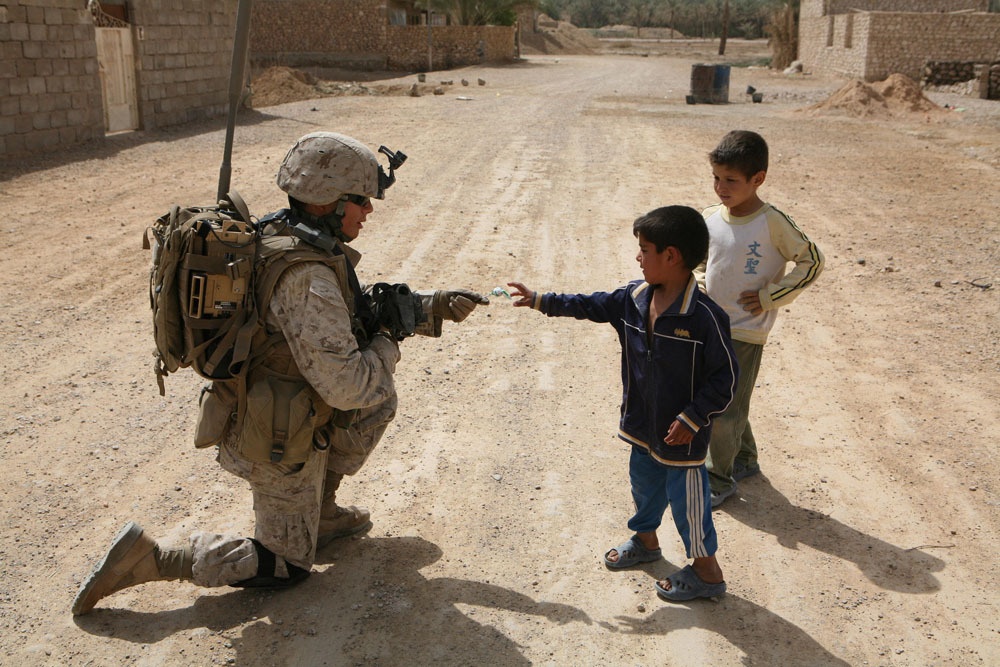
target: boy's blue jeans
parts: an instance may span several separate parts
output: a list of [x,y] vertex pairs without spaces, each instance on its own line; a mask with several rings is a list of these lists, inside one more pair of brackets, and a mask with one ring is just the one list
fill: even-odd
[[642,447],[632,446],[629,467],[632,494],[637,513],[628,521],[628,528],[635,532],[653,532],[660,526],[664,512],[670,507],[676,528],[683,541],[688,558],[711,557],[717,550],[717,536],[712,518],[708,477],[705,465],[690,467],[677,467],[664,465],[655,460]]

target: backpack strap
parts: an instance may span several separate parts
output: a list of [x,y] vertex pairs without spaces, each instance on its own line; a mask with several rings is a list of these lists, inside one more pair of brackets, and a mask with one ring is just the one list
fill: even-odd
[[302,244],[292,236],[272,236],[261,240],[260,253],[257,266],[254,272],[253,317],[248,319],[241,328],[226,333],[235,336],[231,369],[236,386],[237,402],[237,429],[241,429],[246,412],[248,379],[252,371],[262,365],[273,348],[285,339],[281,333],[266,335],[265,321],[276,284],[287,269],[294,265],[309,261],[320,262],[332,267],[347,260],[343,255],[331,255],[319,249]]
[[226,194],[226,200],[234,206],[242,221],[247,223],[251,222],[251,218],[248,207],[243,198],[236,190],[232,190]]

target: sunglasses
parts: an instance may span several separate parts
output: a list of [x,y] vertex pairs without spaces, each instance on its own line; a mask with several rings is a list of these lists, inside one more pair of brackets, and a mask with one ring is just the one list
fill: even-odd
[[362,208],[367,207],[370,203],[370,198],[362,195],[349,194],[345,196],[346,201],[353,203],[358,206]]

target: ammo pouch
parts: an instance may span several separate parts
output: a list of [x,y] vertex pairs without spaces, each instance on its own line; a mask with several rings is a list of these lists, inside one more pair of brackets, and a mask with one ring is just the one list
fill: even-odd
[[304,463],[313,447],[313,432],[330,418],[330,409],[321,402],[304,380],[266,374],[259,374],[247,390],[245,418],[237,440],[237,449],[243,457],[253,462],[291,464]]
[[194,443],[197,448],[211,447],[220,444],[230,431],[236,419],[237,413],[237,396],[235,383],[216,381],[204,387],[201,392],[199,416],[197,422]]

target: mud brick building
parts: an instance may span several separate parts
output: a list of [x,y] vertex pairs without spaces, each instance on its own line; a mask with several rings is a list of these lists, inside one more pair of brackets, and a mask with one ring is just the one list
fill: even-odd
[[977,72],[988,72],[991,65],[1000,61],[1000,14],[988,12],[989,0],[801,0],[799,27],[799,57],[807,70],[836,74],[871,81],[883,80],[892,73],[901,73],[920,82],[928,63],[957,62],[979,65]]

